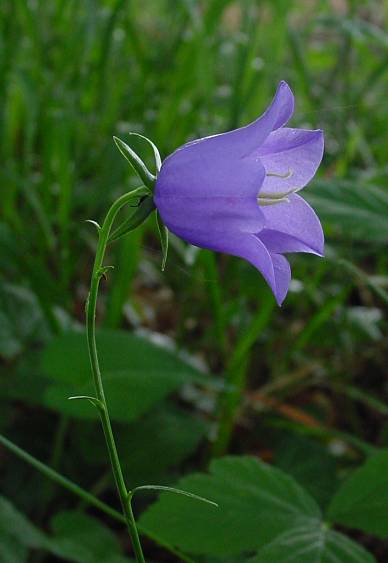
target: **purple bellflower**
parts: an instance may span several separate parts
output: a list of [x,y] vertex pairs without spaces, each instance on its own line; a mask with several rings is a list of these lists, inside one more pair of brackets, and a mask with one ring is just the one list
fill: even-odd
[[186,144],[179,148],[164,161],[156,182],[154,200],[162,220],[169,230],[186,241],[196,246],[241,257],[251,263],[260,271],[272,290],[279,306],[287,294],[291,277],[290,266],[283,253],[306,252],[323,256],[324,238],[319,219],[310,206],[297,194],[313,177],[322,159],[324,144],[322,131],[283,127],[293,114],[294,98],[291,90],[285,82],[280,82],[272,103],[262,116],[247,126],[225,133],[204,138]]

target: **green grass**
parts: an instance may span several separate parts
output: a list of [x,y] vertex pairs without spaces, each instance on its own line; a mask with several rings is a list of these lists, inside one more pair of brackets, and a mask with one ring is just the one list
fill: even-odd
[[[328,257],[292,256],[294,285],[282,309],[278,309],[268,288],[255,270],[241,260],[192,249],[172,237],[166,271],[160,271],[162,257],[154,217],[140,230],[114,244],[108,261],[115,266],[101,292],[98,323],[112,329],[144,329],[170,337],[169,344],[203,364],[212,375],[210,385],[181,391],[146,416],[191,416],[206,422],[206,431],[168,467],[164,464],[151,474],[154,480],[169,484],[190,471],[204,470],[214,452],[251,453],[271,458],[278,445],[308,432],[323,450],[341,440],[342,448],[336,459],[336,478],[363,461],[364,443],[376,448],[388,446],[388,436],[384,413],[388,278],[387,105],[388,75],[388,3],[370,0],[297,2],[288,0],[255,1],[141,0],[4,0],[0,6],[0,168],[1,190],[0,245],[0,333],[1,339],[0,430],[42,460],[55,459],[56,468],[109,502],[116,501],[97,438],[97,453],[84,448],[91,430],[99,436],[99,427],[60,414],[41,399],[45,383],[39,361],[40,352],[55,335],[84,323],[84,306],[97,235],[86,219],[100,221],[112,201],[138,182],[112,142],[114,134],[125,140],[128,131],[138,131],[156,142],[163,158],[186,140],[244,125],[264,111],[280,79],[287,80],[297,96],[293,126],[325,129],[326,151],[320,171],[305,193],[324,221]],[[61,489],[50,489],[40,504],[37,488],[44,480],[10,456],[0,470],[5,494],[38,525],[47,529],[56,509],[77,506]],[[208,438],[220,412],[223,440],[215,449]],[[151,167],[153,162],[150,148],[140,141],[134,145]],[[376,539],[364,542],[380,558],[383,547]],[[307,415],[322,427],[315,433],[306,421]],[[141,418],[130,427],[136,434],[143,422]],[[127,426],[118,424],[118,434],[125,437]],[[165,437],[174,451],[174,432]],[[148,452],[143,452],[145,473]],[[35,561],[46,556],[34,552]]]

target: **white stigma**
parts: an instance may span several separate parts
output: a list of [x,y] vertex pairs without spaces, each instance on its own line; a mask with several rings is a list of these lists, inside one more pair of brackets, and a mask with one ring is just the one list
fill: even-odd
[[288,179],[293,175],[293,171],[294,170],[290,169],[284,174],[283,174],[272,172],[268,172],[267,171],[266,176],[279,178],[282,179]]
[[[291,195],[300,189],[296,187],[283,192],[260,192],[257,198],[259,206],[273,205],[282,202],[289,202],[288,196]],[[288,173],[282,174],[271,172],[265,174],[270,177],[275,177],[281,179],[289,179],[293,174],[293,170],[288,170]]]

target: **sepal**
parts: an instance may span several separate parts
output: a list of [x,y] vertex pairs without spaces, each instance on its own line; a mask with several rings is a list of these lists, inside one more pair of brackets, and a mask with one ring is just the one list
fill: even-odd
[[130,132],[129,135],[136,136],[146,141],[151,147],[154,155],[155,161],[156,172],[159,173],[162,163],[159,151],[155,144],[148,138],[136,132]]
[[159,212],[157,210],[156,214],[156,218],[157,226],[161,244],[162,252],[162,263],[161,270],[164,271],[166,264],[168,252],[169,238],[169,232],[167,228],[163,223],[160,216]]
[[[136,173],[144,184],[146,186],[152,190],[156,179],[156,176],[151,173],[143,161],[132,148],[118,137],[114,136],[113,139],[117,147],[126,160],[130,163]],[[156,146],[155,149],[157,151]]]
[[152,197],[146,194],[140,201],[136,209],[132,215],[125,220],[118,228],[113,231],[109,238],[109,242],[112,242],[120,238],[128,233],[132,231],[142,224],[155,209],[155,205]]

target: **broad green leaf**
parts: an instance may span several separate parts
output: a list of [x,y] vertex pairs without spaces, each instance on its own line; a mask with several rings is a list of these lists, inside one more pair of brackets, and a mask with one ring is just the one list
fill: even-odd
[[352,528],[356,528],[383,538],[388,538],[388,448],[370,457],[364,465],[354,471],[334,496],[328,510],[328,518],[334,522]]
[[26,547],[18,541],[15,537],[8,534],[4,534],[0,531],[0,561],[3,563],[24,563],[27,561],[28,551]]
[[182,479],[177,485],[179,488],[210,499],[219,505],[218,509],[202,503],[195,503],[177,495],[162,494],[159,500],[144,513],[140,520],[142,528],[167,542],[189,553],[215,555],[234,555],[255,550],[269,542],[293,526],[311,525],[311,521],[319,521],[321,516],[320,510],[315,502],[296,482],[281,471],[252,457],[226,457],[212,462],[209,474],[195,474]]
[[[117,372],[127,370],[159,370],[163,372],[179,372],[183,378],[200,378],[203,382],[206,378],[199,372],[172,352],[158,345],[151,343],[148,339],[137,336],[129,332],[118,330],[102,330],[97,332],[97,342],[102,372]],[[74,384],[82,384],[89,381],[91,376],[85,332],[69,332],[52,340],[43,352],[42,359],[42,369],[47,376],[59,382]]]
[[305,437],[292,434],[287,434],[283,440],[281,440],[275,451],[274,464],[281,469],[293,477],[318,501],[321,506],[326,505],[333,494],[337,483],[336,474],[336,463],[334,458],[324,446],[317,441]]
[[47,387],[47,380],[42,376],[38,367],[39,361],[39,354],[26,352],[20,360],[11,377],[6,377],[0,378],[0,393],[3,398],[21,400],[27,404],[36,405],[41,405],[43,401],[43,396],[44,392]]
[[22,545],[31,548],[44,548],[47,544],[47,537],[29,521],[21,512],[16,509],[10,501],[3,497],[0,497],[0,535],[9,536]]
[[[148,412],[133,423],[125,426],[118,425],[115,432],[117,445],[124,472],[129,486],[133,487],[153,482],[166,484],[172,481],[168,474],[171,469],[175,467],[196,450],[207,429],[207,425],[200,419],[182,410],[173,409],[166,403],[154,411]],[[78,455],[89,463],[106,465],[106,445],[101,431],[96,434],[95,425],[83,421],[76,425],[74,433],[75,449]],[[155,429],[157,429],[157,440],[155,440]]]
[[314,188],[305,192],[307,198],[322,219],[328,222],[346,238],[357,239],[363,242],[367,241],[381,244],[388,241],[388,195],[387,191],[375,186],[358,184],[352,181],[338,181],[324,182],[314,183]]
[[[107,398],[110,414],[113,420],[120,422],[129,422],[135,419],[161,401],[170,393],[174,391],[183,381],[181,373],[156,371],[154,367],[153,371],[141,369],[134,371],[130,370],[114,372],[106,372],[103,377],[105,393]],[[84,401],[67,400],[73,391],[75,387],[57,385],[48,387],[44,395],[44,404],[48,407],[68,415],[81,418],[94,419],[98,418],[98,410],[88,402]],[[94,393],[93,382],[88,383],[77,387],[77,393],[90,394]]]
[[[98,334],[97,340],[103,379],[112,419],[123,422],[131,421],[158,403],[188,380],[205,382],[207,377],[169,351],[146,340],[123,331],[105,330]],[[44,405],[72,416],[93,419],[98,418],[98,411],[85,401],[67,401],[68,396],[81,395],[93,395],[94,391],[86,343],[86,337],[83,333],[71,332],[57,338],[48,345],[42,356],[42,371],[54,384],[50,385],[44,394]]]
[[293,527],[280,535],[258,552],[257,556],[249,560],[249,563],[364,563],[375,563],[374,557],[362,547],[345,536],[329,529],[327,525],[318,521],[309,525]]
[[75,511],[65,511],[55,515],[51,522],[51,526],[53,531],[53,535],[50,541],[50,550],[58,556],[67,560],[79,563],[118,563],[130,563],[130,559],[124,558],[120,544],[117,538],[112,531],[103,525],[96,519],[88,515]]
[[[163,405],[155,412],[148,413],[121,433],[118,440],[124,468],[129,482],[132,486],[145,484],[156,480],[165,484],[166,473],[194,452],[207,431],[207,424],[202,420],[184,411],[172,408],[167,405]],[[155,429],[157,429],[157,440],[155,440]]]
[[47,337],[48,330],[44,320],[41,308],[35,295],[31,291],[26,288],[2,282],[0,282],[0,356],[10,360],[22,352],[25,346],[35,340],[38,333],[41,339]]

